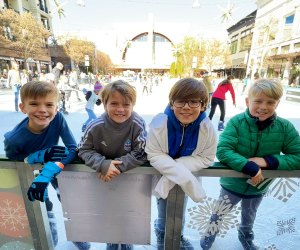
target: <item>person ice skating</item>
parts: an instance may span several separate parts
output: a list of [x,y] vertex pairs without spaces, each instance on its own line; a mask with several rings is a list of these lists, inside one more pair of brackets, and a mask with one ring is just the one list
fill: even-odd
[[103,89],[103,85],[98,81],[96,81],[96,82],[94,85],[94,90],[92,91],[86,91],[84,88],[85,99],[86,97],[87,102],[85,108],[86,111],[88,115],[88,118],[82,127],[82,132],[84,132],[88,124],[93,120],[97,118],[95,113],[94,112],[94,107],[95,103],[98,107],[101,103],[101,101],[99,95],[100,91]]
[[[254,244],[254,233],[253,228],[258,208],[273,179],[264,179],[262,171],[266,169],[279,170],[291,170],[300,169],[300,139],[299,134],[291,122],[278,116],[275,111],[278,106],[283,93],[283,88],[280,82],[266,79],[259,79],[250,87],[246,103],[247,107],[246,111],[231,118],[223,132],[220,136],[217,148],[217,157],[220,162],[239,172],[246,174],[249,178],[220,177],[220,181],[221,189],[218,201],[221,209],[223,203],[229,207],[225,210],[229,212],[237,203],[241,202],[241,220],[238,229],[238,238],[244,250],[255,250],[259,248]],[[215,210],[208,223],[207,231],[201,238],[200,244],[203,250],[207,250],[211,248],[219,230],[217,226],[222,224],[222,219],[227,215],[222,211]],[[217,203],[215,207],[219,207]]]
[[219,106],[221,114],[220,115],[220,119],[218,125],[218,129],[219,131],[223,131],[224,127],[225,111],[225,94],[229,91],[231,95],[234,107],[235,105],[236,107],[235,94],[232,84],[232,79],[233,81],[234,77],[233,75],[229,75],[226,79],[220,82],[217,87],[212,96],[211,103],[211,109],[209,114],[209,118],[212,120],[213,117],[217,106]]

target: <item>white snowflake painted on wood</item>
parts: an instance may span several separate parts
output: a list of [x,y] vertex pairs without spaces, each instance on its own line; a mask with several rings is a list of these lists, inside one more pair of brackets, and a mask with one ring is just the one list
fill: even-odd
[[279,178],[275,180],[274,181],[274,182],[266,195],[267,196],[271,195],[279,200],[283,202],[287,202],[289,200],[299,187],[299,183],[295,179],[289,178]]
[[270,245],[264,248],[264,250],[280,250],[275,246],[277,245],[273,244],[271,245]]
[[278,230],[277,231],[277,235],[281,235],[287,233],[294,233],[296,231],[295,226],[296,218],[291,218],[293,219],[283,220],[277,221]]
[[[240,206],[232,206],[227,196],[224,196],[224,198],[221,202],[215,199],[209,197],[200,202],[198,205],[188,209],[191,219],[189,222],[188,227],[196,230],[202,235],[207,235],[205,236],[213,235],[219,233],[219,237],[224,237],[229,229],[237,227],[239,223],[238,216],[241,210]],[[214,217],[214,221],[210,221],[212,214]]]
[[0,226],[7,229],[11,231],[19,231],[20,228],[24,228],[26,227],[28,222],[27,219],[24,207],[23,205],[18,203],[13,206],[12,207],[13,203],[11,200],[6,199],[0,202]]

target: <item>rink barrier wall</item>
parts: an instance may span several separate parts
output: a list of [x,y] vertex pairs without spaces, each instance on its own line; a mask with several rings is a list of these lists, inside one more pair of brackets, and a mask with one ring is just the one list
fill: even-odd
[[[53,249],[50,230],[45,207],[43,203],[39,202],[30,202],[27,197],[27,191],[32,182],[34,177],[33,173],[38,171],[41,167],[41,165],[30,166],[22,162],[16,162],[5,159],[0,159],[0,173],[9,170],[15,172],[16,177],[18,186],[13,189],[19,189],[24,202],[24,206],[27,214],[32,242],[35,249],[43,250],[49,249]],[[165,240],[165,250],[170,250],[179,249],[180,241],[183,209],[184,193],[180,187],[177,184],[169,193],[167,205],[167,216]],[[236,177],[249,178],[249,176],[231,169],[217,162],[212,166],[195,173],[196,176],[211,177]],[[262,170],[264,178],[300,178],[300,170],[287,171],[279,170]],[[156,175],[160,173],[149,165],[147,166],[138,167],[124,173],[125,174],[131,174],[135,173],[140,174],[145,174]],[[67,172],[70,171],[75,172],[79,171],[90,172],[96,172],[83,164],[70,164],[63,170]],[[1,239],[0,241],[0,245],[2,245]]]

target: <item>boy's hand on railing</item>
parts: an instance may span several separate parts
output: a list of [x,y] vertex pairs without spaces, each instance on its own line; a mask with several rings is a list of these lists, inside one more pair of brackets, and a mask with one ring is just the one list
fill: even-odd
[[50,182],[55,176],[61,172],[64,167],[63,163],[58,162],[54,163],[55,162],[49,162],[47,163],[46,163],[41,171],[41,173],[36,177],[28,190],[27,195],[29,200],[32,201],[38,200],[42,202],[44,202],[48,195],[47,190],[47,188]]
[[113,178],[117,176],[122,172],[117,168],[117,164],[118,165],[122,164],[122,161],[120,161],[112,160],[107,172],[106,175],[104,175],[100,172],[98,175],[98,178],[104,181],[109,181],[113,179]]
[[264,179],[264,177],[263,177],[261,169],[259,169],[258,173],[253,177],[251,177],[251,180],[252,184],[256,186],[257,185],[263,181]]
[[249,158],[248,160],[256,163],[259,167],[264,168],[268,167],[267,166],[267,163],[265,159],[261,157],[251,157],[253,158]]

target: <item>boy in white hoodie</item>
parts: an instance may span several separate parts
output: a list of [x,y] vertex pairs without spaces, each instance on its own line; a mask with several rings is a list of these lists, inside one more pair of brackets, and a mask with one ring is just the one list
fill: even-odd
[[[150,124],[149,133],[147,138],[145,151],[152,166],[156,169],[163,175],[157,182],[154,190],[154,194],[157,198],[158,217],[155,221],[154,227],[157,238],[157,247],[159,250],[164,248],[164,243],[167,197],[170,190],[177,184],[181,186],[182,190],[196,202],[205,197],[205,193],[202,187],[200,179],[195,177],[193,173],[212,165],[215,156],[217,141],[216,133],[210,120],[206,115],[205,111],[208,101],[208,92],[205,86],[202,82],[192,78],[185,78],[176,82],[170,91],[169,96],[169,103],[163,114],[161,113],[155,116]],[[181,238],[180,249],[194,249],[190,242],[182,236]],[[187,196],[184,205],[184,211],[187,201]]]

